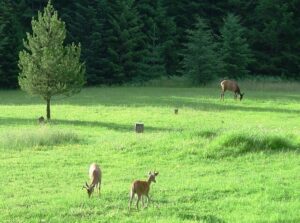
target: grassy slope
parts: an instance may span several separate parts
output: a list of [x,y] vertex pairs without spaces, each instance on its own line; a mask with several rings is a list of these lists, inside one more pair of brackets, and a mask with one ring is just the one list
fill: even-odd
[[[53,102],[52,110],[53,122],[51,126],[41,127],[36,124],[37,117],[44,114],[45,107],[43,102],[36,98],[32,98],[18,91],[0,91],[0,160],[0,222],[91,222],[239,222],[300,222],[300,178],[299,137],[300,91],[247,91],[243,102],[234,101],[228,92],[225,102],[219,102],[219,89],[207,88],[198,89],[170,88],[91,88],[72,98]],[[150,193],[154,201],[148,209],[129,213],[127,209],[129,188],[133,179],[144,178],[148,171],[155,168],[160,172],[155,185],[153,185]],[[87,178],[88,165],[93,161],[98,162],[103,170],[103,185],[101,197],[94,197],[88,200],[86,193],[80,189]],[[58,131],[77,136],[80,140],[47,146],[28,146],[35,138],[36,134],[46,135]],[[145,133],[137,135],[133,131],[133,123],[142,120],[145,124]],[[179,115],[173,115],[174,107],[179,107]],[[268,139],[275,145],[268,147]],[[29,132],[36,132],[31,137]]]

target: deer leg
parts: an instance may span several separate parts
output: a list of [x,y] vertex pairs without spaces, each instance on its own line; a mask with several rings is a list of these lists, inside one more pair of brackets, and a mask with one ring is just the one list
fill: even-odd
[[131,192],[129,203],[129,210],[130,210],[133,198],[134,198],[134,194],[135,193]]
[[147,207],[148,207],[150,202],[150,198],[148,194],[146,195],[147,197]]
[[144,196],[141,196],[142,205],[143,209],[145,207],[144,200]]
[[141,198],[141,195],[138,195],[138,198],[136,204],[137,210],[139,210],[139,209],[138,205]]
[[221,93],[221,100],[225,101],[224,100],[224,98],[225,90],[222,90]]
[[237,97],[237,93],[234,94],[234,98],[236,101]]

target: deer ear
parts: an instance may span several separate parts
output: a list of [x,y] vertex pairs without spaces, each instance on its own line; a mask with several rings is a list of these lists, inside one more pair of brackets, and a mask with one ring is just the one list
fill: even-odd
[[156,177],[159,173],[160,172],[158,172],[153,173],[155,174]]
[[86,181],[86,185],[87,189],[89,186]]
[[149,171],[149,175],[153,174],[151,173],[153,172]]

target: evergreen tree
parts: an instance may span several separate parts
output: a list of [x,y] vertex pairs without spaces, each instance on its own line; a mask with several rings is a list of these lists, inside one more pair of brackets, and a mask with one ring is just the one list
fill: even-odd
[[164,8],[162,1],[158,0],[156,9],[157,15],[155,16],[158,29],[158,34],[160,41],[159,43],[161,47],[166,73],[169,75],[174,75],[178,74],[179,65],[180,63],[178,43],[178,37],[176,24],[173,18],[167,15],[167,10],[165,6]]
[[[161,0],[139,0],[141,1],[136,1],[136,5],[142,20],[143,24],[142,30],[146,35],[146,57],[144,61],[146,69],[145,70],[145,79],[154,78],[158,76],[165,75],[167,72],[169,75],[177,73],[176,72],[177,67],[173,65],[177,64],[178,60],[176,44],[177,37],[176,32],[176,25],[172,18],[167,16],[166,9],[162,4]],[[153,71],[155,73],[150,73]],[[155,66],[155,68],[151,67]],[[156,72],[159,71],[160,73]]]
[[[178,74],[182,70],[183,58],[180,54],[188,41],[188,31],[194,27],[198,14],[202,17],[215,35],[219,37],[223,23],[223,19],[229,12],[239,16],[241,22],[245,28],[243,32],[243,39],[247,39],[255,60],[245,66],[254,74],[258,74],[296,78],[300,79],[299,75],[300,67],[300,57],[298,50],[300,43],[300,30],[299,26],[300,20],[299,0],[269,0],[253,1],[231,0],[227,1],[191,0],[118,0],[114,1],[104,0],[96,0],[92,1],[86,0],[53,0],[54,6],[59,9],[60,16],[67,24],[67,36],[66,43],[81,42],[82,46],[81,59],[86,60],[87,74],[87,81],[90,85],[123,83],[133,81],[144,81],[164,74],[171,75]],[[0,87],[17,87],[17,70],[18,52],[23,49],[22,40],[30,29],[30,23],[33,16],[47,4],[47,0],[1,0],[0,5]],[[231,76],[242,77],[245,73],[243,72]],[[236,60],[228,64],[237,64]]]
[[[86,69],[87,83],[91,85],[99,84],[103,82],[103,78],[102,69],[99,62],[103,55],[101,54],[102,42],[102,22],[101,17],[104,10],[105,9],[101,8],[100,2],[104,2],[98,0],[94,1],[82,0],[77,0],[75,3],[71,2],[68,4],[62,5],[62,12],[61,17],[67,24],[68,35],[67,42],[81,42],[82,46],[82,52],[81,57],[85,60],[86,64]],[[56,4],[62,4],[60,1]]]
[[49,1],[43,12],[44,13],[38,12],[38,18],[32,20],[32,34],[27,33],[27,40],[24,40],[24,44],[25,50],[21,51],[19,55],[19,67],[21,71],[19,75],[19,84],[23,90],[31,94],[41,96],[47,103],[47,119],[50,120],[50,102],[52,97],[58,95],[64,95],[69,96],[80,91],[84,83],[84,64],[79,62],[80,56],[80,45],[76,46],[75,44],[64,46],[64,42],[66,35],[65,23],[60,20],[57,13]]
[[142,25],[137,11],[133,4],[133,0],[117,0],[113,2],[108,1],[108,23],[105,28],[103,39],[107,54],[106,57],[103,61],[106,71],[106,81],[110,84],[115,83],[120,84],[132,81],[138,79],[141,74],[141,70],[140,70],[145,50],[145,36],[141,30]]
[[154,23],[151,34],[149,31],[148,35],[149,34],[148,38],[151,38],[152,43],[148,42],[147,44],[147,48],[141,69],[141,77],[140,75],[141,80],[138,81],[144,81],[157,78],[161,76],[166,75],[166,69],[165,69],[163,57],[162,58],[163,50],[161,45],[158,41],[156,25]]
[[299,78],[300,64],[300,57],[299,52],[300,42],[299,38],[300,32],[299,24],[300,20],[300,14],[299,9],[300,5],[299,1],[269,0],[260,0],[252,17],[255,18],[251,32],[251,44],[255,55],[257,59],[257,63],[254,64],[253,69],[256,73],[267,75],[285,76],[288,77]]
[[[197,16],[199,16],[199,11],[200,13],[202,9],[201,6],[201,2],[203,1],[193,0],[164,0],[165,5],[166,5],[168,10],[167,11],[169,16],[174,17],[178,29],[177,30],[179,36],[179,40],[182,44],[186,43],[187,39],[186,30],[192,29],[197,21]],[[210,7],[211,3],[207,3],[206,7]]]
[[190,76],[194,82],[194,83],[204,85],[211,81],[217,77],[221,71],[222,63],[220,59],[216,50],[217,46],[215,42],[211,31],[202,19],[198,19],[194,30],[188,30],[188,42],[184,51],[183,58],[183,65],[184,73]]
[[224,25],[221,30],[222,43],[221,50],[222,59],[224,64],[224,76],[232,78],[239,78],[245,76],[248,72],[248,66],[251,61],[252,63],[252,57],[247,40],[244,36],[245,30],[241,25],[239,17],[232,14],[228,14],[224,21]]
[[0,62],[1,60],[0,67],[0,87],[6,87],[4,88],[13,87],[17,87],[17,52],[16,50],[19,46],[19,41],[16,34],[16,27],[17,19],[14,13],[13,4],[8,0],[4,0],[0,2]]

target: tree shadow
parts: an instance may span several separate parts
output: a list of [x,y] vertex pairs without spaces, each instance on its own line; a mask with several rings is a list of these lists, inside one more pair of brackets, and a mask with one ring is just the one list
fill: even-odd
[[235,111],[256,112],[270,112],[285,113],[289,113],[300,114],[300,110],[294,109],[276,108],[264,107],[242,106],[240,104],[245,102],[241,102],[237,101],[234,105],[230,104],[226,104],[226,102],[218,101],[220,102],[214,101],[187,101],[183,99],[178,99],[174,100],[164,99],[165,103],[169,106],[176,107],[186,107],[191,108],[196,110],[209,111]]
[[[300,109],[287,108],[281,107],[270,107],[264,104],[264,107],[248,106],[246,97],[244,101],[234,101],[234,99],[228,96],[223,102],[219,98],[219,91],[212,89],[172,89],[160,88],[156,89],[152,88],[117,88],[113,89],[109,88],[88,88],[83,90],[80,94],[63,100],[52,100],[52,106],[61,105],[92,106],[104,106],[109,107],[113,106],[136,107],[140,108],[150,106],[155,107],[190,108],[195,110],[210,111],[234,111],[257,112],[268,112],[287,113],[300,114]],[[44,101],[37,97],[31,97],[18,91],[0,91],[2,97],[4,98],[0,101],[0,105],[38,105],[45,106]],[[273,100],[276,106],[276,100],[300,100],[300,96],[291,94],[277,95],[270,94],[270,96],[252,95],[251,98],[255,97],[258,101],[264,100]],[[197,97],[198,93],[202,97]]]
[[[68,120],[65,120],[55,119],[51,121],[51,126],[60,125],[80,126],[91,127],[108,128],[106,129],[122,132],[133,132],[134,130],[134,123],[131,125],[122,124],[109,122],[91,121]],[[0,116],[0,125],[6,126],[21,125],[32,125],[37,124],[35,125],[39,126],[37,120],[33,119],[11,118],[1,118]],[[148,132],[171,131],[180,131],[181,129],[159,127],[149,126],[145,125],[145,133]]]

